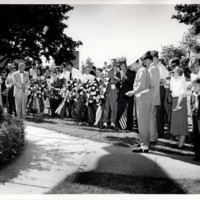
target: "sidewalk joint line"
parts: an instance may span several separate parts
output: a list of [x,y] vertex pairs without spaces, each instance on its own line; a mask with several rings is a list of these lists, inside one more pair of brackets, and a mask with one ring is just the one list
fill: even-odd
[[46,187],[42,186],[32,185],[20,183],[12,182],[8,181],[4,181],[0,180],[0,183],[4,183],[2,184],[8,183],[16,185],[20,185],[27,186],[40,188],[51,189],[50,187]]

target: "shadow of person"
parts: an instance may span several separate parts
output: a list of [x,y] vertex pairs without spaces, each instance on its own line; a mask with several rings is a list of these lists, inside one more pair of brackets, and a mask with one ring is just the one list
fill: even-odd
[[107,192],[115,194],[116,193],[147,194],[183,194],[187,192],[179,186],[179,184],[169,177],[167,173],[160,168],[156,163],[155,155],[147,154],[142,154],[132,153],[128,148],[112,146],[107,146],[102,149],[106,150],[109,154],[102,156],[98,161],[95,168],[89,171],[85,171],[77,173],[72,183],[87,185],[100,188],[100,193],[107,193]]

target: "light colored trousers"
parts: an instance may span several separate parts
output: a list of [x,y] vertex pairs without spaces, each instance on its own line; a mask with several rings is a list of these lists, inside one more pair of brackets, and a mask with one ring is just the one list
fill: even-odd
[[15,103],[16,107],[17,117],[22,118],[20,117],[25,118],[26,116],[26,111],[27,99],[27,95],[24,93],[22,93],[21,97],[15,96]]
[[139,134],[141,141],[144,145],[149,146],[150,140],[150,112],[152,101],[152,95],[149,92],[145,93],[140,95],[142,96],[136,97],[136,107],[138,123]]
[[157,130],[157,115],[156,117],[157,113],[157,106],[153,105],[151,105],[150,112],[150,141],[152,142],[156,142],[158,137]]

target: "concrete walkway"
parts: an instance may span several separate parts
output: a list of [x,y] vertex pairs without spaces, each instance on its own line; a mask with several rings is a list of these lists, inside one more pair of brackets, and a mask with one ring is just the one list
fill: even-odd
[[193,162],[191,157],[162,154],[156,154],[154,151],[147,154],[142,154],[132,153],[129,148],[114,146],[109,144],[96,142],[85,139],[78,138],[51,131],[45,129],[32,127],[28,126],[26,129],[26,147],[23,153],[9,164],[0,168],[0,194],[40,194],[45,193],[55,186],[67,176],[76,171],[85,171],[92,170],[98,172],[122,174],[138,176],[159,177],[200,179],[200,162]]

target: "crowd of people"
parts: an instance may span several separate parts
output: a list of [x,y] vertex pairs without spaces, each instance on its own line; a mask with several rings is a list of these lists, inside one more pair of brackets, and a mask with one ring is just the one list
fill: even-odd
[[33,62],[31,69],[27,69],[25,63],[12,63],[9,67],[9,74],[5,69],[1,72],[0,81],[0,87],[1,91],[0,100],[0,105],[6,107],[8,113],[25,119],[27,114],[39,116],[47,115],[65,117],[74,119],[78,122],[93,126],[97,126],[104,129],[114,129],[119,128],[128,131],[132,131],[134,121],[137,122],[139,137],[138,143],[131,150],[135,152],[148,152],[151,144],[156,143],[158,138],[164,136],[166,124],[173,140],[177,140],[177,147],[181,150],[184,146],[186,137],[188,136],[188,116],[187,93],[188,89],[192,91],[191,102],[191,107],[193,124],[195,160],[200,160],[200,110],[199,105],[200,101],[200,66],[198,57],[191,58],[188,64],[191,74],[191,79],[189,85],[186,81],[185,72],[180,63],[180,59],[176,57],[172,58],[167,64],[160,61],[158,51],[148,51],[131,65],[127,66],[126,59],[117,60],[111,59],[104,63],[104,68],[98,68],[87,65],[82,67],[82,71],[74,67],[72,63],[63,63],[60,67],[51,68],[48,66],[44,67]]

